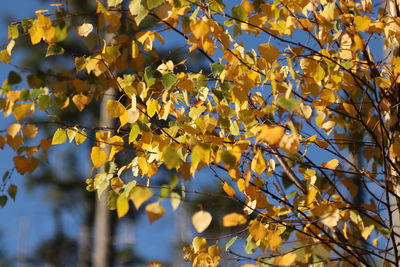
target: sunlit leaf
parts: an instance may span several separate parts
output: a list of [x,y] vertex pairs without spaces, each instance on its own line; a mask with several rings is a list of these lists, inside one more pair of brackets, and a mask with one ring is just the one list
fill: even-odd
[[97,146],[93,147],[92,146],[90,157],[91,155],[91,160],[95,168],[99,168],[100,167],[106,162],[107,156],[106,152],[104,151],[99,147],[95,147]]
[[201,233],[206,230],[211,223],[212,220],[212,216],[209,212],[205,211],[197,211],[192,217],[192,221],[193,225],[198,233]]

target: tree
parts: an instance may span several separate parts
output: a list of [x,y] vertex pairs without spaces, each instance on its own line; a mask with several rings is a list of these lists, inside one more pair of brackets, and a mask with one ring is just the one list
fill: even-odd
[[[60,4],[52,4],[54,11],[38,10],[35,17],[9,25],[9,44],[0,53],[0,62],[10,63],[16,41],[27,37],[33,45],[47,46],[43,58],[56,60],[59,55],[70,56],[62,72],[54,71],[54,81],[44,81],[37,77],[27,79],[29,89],[20,89],[21,76],[15,70],[3,83],[0,107],[5,115],[13,116],[16,120],[0,136],[0,147],[7,145],[15,149],[14,164],[19,174],[32,173],[40,163],[39,155],[68,141],[80,145],[90,138],[95,144],[84,158],[91,161],[94,170],[102,169],[87,180],[87,189],[101,195],[105,192],[109,207],[121,218],[130,210],[143,206],[151,223],[162,218],[166,211],[164,199],[169,199],[174,210],[193,195],[228,199],[234,207],[219,220],[214,210],[202,204],[191,218],[198,235],[184,250],[184,257],[195,266],[217,266],[220,262],[231,260],[258,265],[274,265],[337,264],[347,266],[399,265],[397,204],[399,199],[400,147],[398,128],[398,91],[400,58],[397,49],[400,31],[397,4],[390,8],[373,6],[371,1],[245,1],[240,2],[173,0],[109,0],[104,2],[98,1],[96,13],[75,13]],[[116,126],[74,122],[73,118],[64,121],[56,116],[59,110],[76,109],[82,112],[109,96],[109,87],[116,93],[100,107]],[[210,62],[208,67],[194,69],[189,56],[180,62],[161,59],[159,51],[181,41],[184,48]],[[44,125],[31,118],[37,108],[47,117],[46,123],[55,127],[53,136],[39,140],[36,135]],[[194,179],[201,179],[202,169],[209,171],[213,179],[206,191],[186,187]],[[75,34],[81,37],[84,54],[69,54],[62,45]],[[213,220],[228,229],[236,227],[229,235],[204,237],[204,233]],[[163,167],[175,172],[167,185],[159,186],[153,176]],[[2,203],[15,195],[16,190],[7,174],[3,187]],[[379,51],[382,44],[395,47],[388,61]],[[229,238],[224,253],[217,240]],[[351,161],[349,154],[360,156],[359,163]],[[85,21],[87,16],[94,16],[97,21]],[[359,191],[363,192],[362,204],[357,196]]]

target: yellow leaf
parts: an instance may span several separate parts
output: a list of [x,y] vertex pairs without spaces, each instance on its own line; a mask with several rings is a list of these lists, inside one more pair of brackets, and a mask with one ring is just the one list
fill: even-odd
[[60,144],[64,143],[67,139],[67,135],[65,130],[61,128],[58,128],[54,134],[52,140],[51,144],[54,145]]
[[99,147],[94,146],[91,150],[91,160],[95,168],[99,168],[101,166],[106,162],[107,156],[106,152],[105,152]]
[[346,111],[347,112],[354,117],[358,116],[357,115],[357,111],[354,106],[354,105],[346,103],[343,103],[343,106]]
[[369,17],[367,16],[355,16],[354,20],[353,22],[356,27],[357,30],[360,31],[366,31],[370,28],[369,27],[371,21]]
[[151,224],[152,223],[161,218],[165,213],[165,209],[157,202],[153,203],[152,203],[146,206],[146,213]]
[[315,186],[310,186],[310,187],[307,194],[307,206],[311,204],[315,199],[315,197],[318,192],[318,191]]
[[133,191],[130,193],[129,197],[132,201],[136,209],[138,210],[143,203],[153,196],[153,191],[147,188],[137,187],[135,187]]
[[268,245],[270,246],[272,251],[275,251],[275,249],[282,245],[282,239],[278,231],[271,231],[273,232],[269,232],[265,239],[268,241]]
[[263,239],[267,234],[268,233],[267,229],[264,224],[257,220],[252,220],[249,225],[249,232],[250,234],[256,242]]
[[258,150],[253,159],[251,163],[251,169],[259,175],[264,172],[267,166],[266,160],[265,159],[262,154],[261,150]]
[[339,209],[332,205],[326,204],[322,204],[312,209],[311,212],[315,215],[319,217],[322,223],[329,227],[335,227],[337,224],[339,220],[340,216]]
[[150,97],[146,103],[147,109],[146,107],[147,113],[150,117],[153,117],[155,115],[159,108],[159,104],[157,100]]
[[270,44],[260,44],[258,47],[260,54],[267,62],[271,63],[275,62],[278,57],[279,53],[279,49],[274,46]]
[[334,170],[339,165],[339,161],[337,159],[334,159],[330,160],[331,161],[321,163],[322,166],[328,169]]
[[300,106],[294,110],[295,113],[302,117],[306,119],[309,119],[312,115],[312,108],[308,105],[301,103],[300,102]]
[[126,111],[119,117],[120,123],[120,127],[121,127],[128,123],[128,112]]
[[38,133],[38,127],[36,125],[32,124],[27,124],[24,128],[24,135],[29,138],[32,139],[36,137]]
[[77,34],[82,37],[86,37],[91,33],[93,29],[93,25],[89,23],[85,23],[77,27]]
[[290,266],[294,263],[297,256],[295,253],[289,253],[284,255],[276,257],[274,261],[274,263],[280,266]]
[[39,26],[39,22],[36,20],[35,19],[31,28],[29,28],[29,31],[28,31],[30,35],[31,42],[33,45],[38,44],[41,40],[44,34],[43,29]]
[[197,236],[193,239],[192,244],[193,248],[195,253],[196,253],[200,250],[206,246],[207,242],[205,238],[197,237]]
[[72,99],[73,102],[80,112],[81,111],[91,102],[91,101],[89,97],[82,94],[77,94],[73,96]]
[[124,113],[126,110],[124,106],[118,101],[112,100],[108,100],[106,104],[106,108],[108,115],[112,118],[117,118],[124,114]]
[[247,221],[246,217],[241,214],[237,213],[232,213],[225,215],[223,218],[223,226],[226,227],[232,227],[240,225],[245,224]]
[[132,45],[131,50],[132,58],[134,59],[138,57],[139,57],[139,49],[137,43],[134,41],[132,41]]
[[210,30],[209,25],[204,21],[194,20],[190,23],[190,27],[194,36],[198,39],[200,39],[202,38],[208,34]]
[[21,124],[17,123],[15,123],[7,127],[7,132],[10,136],[14,138],[17,135],[21,128]]
[[29,111],[32,115],[32,112],[34,107],[35,106],[31,104],[33,103],[28,103],[24,104],[14,104],[12,112],[16,120],[21,120],[27,116]]
[[363,229],[361,234],[364,239],[367,240],[370,235],[375,227],[375,226],[376,225],[372,224],[368,226]]
[[87,138],[87,137],[86,133],[82,130],[79,130],[78,128],[75,138],[76,145],[78,145],[78,146],[84,142]]
[[110,153],[109,151],[109,156],[108,160],[110,161],[114,159],[115,154],[116,154],[122,150],[123,150],[124,146],[124,141],[121,136],[116,135],[112,137],[108,140],[108,142],[111,146]]
[[295,134],[284,134],[280,141],[279,146],[281,149],[287,153],[291,154],[295,154],[299,151],[300,141],[297,135]]
[[124,196],[126,195],[123,194],[119,195],[116,202],[117,214],[119,218],[120,218],[126,215],[129,210],[129,204],[128,199]]
[[225,193],[230,196],[233,197],[236,193],[236,192],[233,187],[230,186],[227,182],[223,182],[222,186]]
[[283,127],[279,126],[270,127],[265,125],[263,125],[261,129],[261,131],[258,135],[255,142],[264,141],[270,145],[270,146],[274,146],[278,145],[281,139],[284,134],[285,129]]
[[324,9],[321,13],[321,14],[326,20],[331,21],[335,18],[338,12],[335,5],[335,2],[333,2],[325,5]]
[[211,223],[212,219],[212,217],[210,213],[206,211],[197,211],[192,217],[192,221],[193,225],[198,233],[200,233],[207,229],[208,227]]

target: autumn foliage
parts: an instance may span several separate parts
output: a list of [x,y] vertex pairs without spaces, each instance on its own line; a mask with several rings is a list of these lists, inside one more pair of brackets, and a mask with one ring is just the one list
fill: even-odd
[[[87,157],[93,166],[93,177],[86,179],[87,190],[108,194],[109,207],[122,217],[130,210],[144,208],[150,223],[163,218],[168,204],[176,211],[188,194],[227,198],[239,207],[241,212],[224,213],[219,225],[236,230],[227,235],[206,240],[202,234],[215,218],[205,205],[191,216],[192,223],[198,234],[184,250],[183,257],[195,266],[213,266],[230,264],[229,260],[239,261],[244,266],[349,266],[398,265],[399,220],[395,212],[400,194],[398,188],[400,145],[398,88],[400,69],[400,58],[395,50],[400,40],[400,18],[391,14],[385,6],[373,6],[371,0],[329,1],[291,0],[287,1],[157,0],[99,0],[90,20],[86,20],[87,14],[77,14],[58,4],[36,12],[36,17],[9,24],[8,45],[0,53],[0,61],[9,64],[20,39],[28,39],[31,45],[43,45],[42,58],[69,57],[69,67],[47,76],[29,75],[26,79],[27,88],[22,88],[18,70],[11,72],[2,85],[0,108],[5,116],[14,117],[14,122],[1,132],[0,147],[9,146],[16,152],[13,158],[16,171],[22,174],[31,173],[46,160],[46,153],[64,142],[76,147],[92,141]],[[84,113],[89,107],[100,104],[115,125],[75,124],[72,118],[67,122],[57,118],[60,112],[71,109]],[[182,186],[194,179],[203,179],[201,172],[204,168],[213,174],[210,191],[224,193],[209,195],[204,192],[190,192]],[[68,54],[62,43],[72,36],[79,38],[86,53],[82,55]],[[188,56],[178,63],[159,56],[162,49],[176,49],[177,42]],[[153,177],[164,168],[177,173],[169,184],[160,188]],[[0,198],[4,205],[8,197],[15,197],[16,189],[12,184]],[[55,126],[53,136],[41,136],[41,127]],[[192,54],[202,58],[203,66],[191,66]],[[232,249],[233,243],[240,243],[241,250]],[[113,98],[100,102],[111,91]],[[383,55],[383,46],[389,52]]]

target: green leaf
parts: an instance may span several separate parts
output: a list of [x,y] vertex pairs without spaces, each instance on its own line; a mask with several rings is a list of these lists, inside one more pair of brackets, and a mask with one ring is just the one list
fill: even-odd
[[171,188],[175,188],[177,186],[178,182],[179,182],[177,173],[173,173],[172,175],[171,173],[169,187]]
[[164,2],[161,0],[147,0],[147,7],[148,9],[152,9],[162,4]]
[[0,206],[3,207],[6,205],[8,199],[6,195],[1,195],[0,198]]
[[21,90],[20,97],[20,101],[24,102],[25,101],[29,100],[31,98],[30,91],[31,90],[29,90],[25,88]]
[[15,39],[19,37],[18,25],[16,24],[12,24],[14,25],[9,25],[8,28],[8,39]]
[[116,203],[118,196],[113,190],[109,190],[108,192],[107,201],[108,209],[111,210],[115,210],[116,208]]
[[146,67],[144,74],[145,81],[148,87],[149,87],[155,84],[157,78],[161,78],[161,73],[156,70],[155,71],[153,67],[147,66],[149,67]]
[[15,201],[15,199],[18,189],[16,185],[12,184],[8,187],[7,192],[11,198]]
[[8,53],[6,49],[2,50],[0,52],[0,62],[5,63],[3,64],[8,64],[11,60],[12,58]]
[[163,185],[160,191],[160,199],[159,197],[160,201],[161,201],[168,197],[168,196],[170,192],[170,190],[168,186],[167,185]]
[[228,165],[233,166],[236,164],[236,157],[229,152],[227,151],[223,151],[221,154],[221,158],[224,163]]
[[14,71],[10,71],[10,72],[7,79],[9,84],[12,85],[20,83],[22,80],[21,76],[17,73]]
[[52,102],[52,98],[48,95],[41,95],[38,100],[38,104],[39,110],[43,111],[47,110],[50,106]]
[[39,88],[31,90],[31,95],[33,100],[38,100],[38,98],[46,93],[44,89],[42,88]]
[[131,129],[129,134],[129,138],[128,142],[129,144],[135,141],[136,141],[137,138],[140,133],[140,131],[141,131],[138,123],[136,122],[132,124]]
[[142,0],[132,0],[129,5],[129,9],[131,14],[136,17],[134,19],[137,25],[141,25],[140,24],[144,18],[148,15],[149,11],[144,5]]
[[105,173],[109,174],[113,174],[116,173],[117,169],[117,164],[113,161],[107,161],[104,166],[104,169]]
[[215,13],[222,12],[225,8],[226,7],[223,3],[222,0],[214,0],[210,3],[209,4],[211,12],[211,13]]
[[254,241],[253,243],[252,237],[253,236],[249,235],[246,240],[245,246],[244,248],[246,253],[249,254],[253,254],[257,248],[258,247]]
[[24,32],[27,32],[32,25],[32,20],[26,19],[25,19],[21,21],[22,29],[23,27]]
[[224,65],[216,62],[211,64],[210,63],[211,70],[214,77],[217,77],[224,69],[225,68]]
[[290,111],[292,111],[299,107],[302,101],[301,99],[297,99],[293,98],[283,99],[282,98],[278,100],[278,104],[282,107]]
[[56,44],[50,44],[47,49],[47,51],[45,57],[48,57],[54,55],[60,55],[64,53],[64,49],[60,46]]
[[65,40],[68,36],[68,31],[69,27],[65,26],[61,28],[62,27],[58,26],[56,28],[56,40],[57,42],[61,42]]
[[164,163],[167,168],[168,169],[172,169],[180,167],[183,162],[181,158],[175,149],[172,148],[168,146],[164,149],[162,156]]
[[129,199],[129,196],[133,188],[136,186],[137,182],[136,180],[133,180],[129,182],[123,186],[124,191],[123,193],[127,199],[128,197]]
[[226,243],[225,247],[225,251],[229,251],[227,250],[234,244],[238,237],[239,236],[235,236],[233,237]]
[[8,169],[3,175],[2,180],[3,183],[5,183],[7,179],[9,179],[11,173]]
[[2,93],[5,93],[11,91],[12,87],[13,86],[9,84],[8,81],[9,80],[4,80],[2,86],[1,85]]
[[240,20],[244,21],[246,20],[248,15],[247,13],[241,5],[237,6],[232,7],[231,11],[232,13],[232,17],[233,17]]
[[177,76],[173,73],[169,73],[164,75],[163,75],[161,80],[163,85],[164,86],[166,90],[170,90],[176,84],[177,80]]

